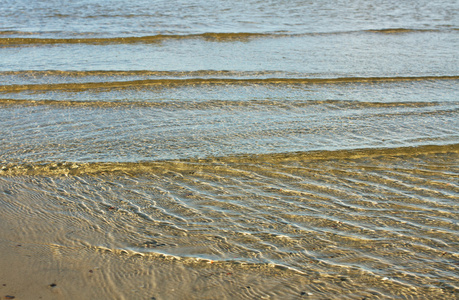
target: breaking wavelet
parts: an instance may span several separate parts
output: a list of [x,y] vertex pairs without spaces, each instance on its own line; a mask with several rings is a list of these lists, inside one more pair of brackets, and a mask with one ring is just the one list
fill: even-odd
[[[201,39],[206,41],[219,42],[225,42],[248,41],[259,38],[278,38],[293,37],[337,35],[358,34],[372,33],[393,34],[423,33],[430,32],[440,32],[446,30],[432,29],[389,28],[385,29],[372,29],[356,31],[317,32],[311,33],[300,33],[276,32],[271,33],[251,32],[212,32],[189,34],[162,34],[147,36],[100,37],[85,37],[85,35],[77,37],[67,38],[26,37],[17,37],[20,36],[37,35],[37,33],[29,32],[24,32],[6,31],[0,32],[0,35],[11,35],[11,37],[0,38],[0,47],[11,47],[41,45],[72,44],[106,45],[113,44],[149,44],[160,43],[164,41],[171,40]],[[445,31],[455,30],[451,28]]]
[[377,148],[346,150],[324,151],[313,151],[293,153],[266,154],[262,155],[246,154],[223,157],[212,157],[201,159],[163,160],[159,161],[141,162],[102,162],[92,163],[64,161],[60,162],[32,162],[16,163],[0,162],[0,175],[5,176],[10,176],[37,175],[41,176],[62,175],[96,175],[116,173],[129,174],[133,176],[145,173],[162,173],[169,169],[180,170],[185,173],[190,172],[195,168],[218,166],[224,166],[228,164],[249,164],[292,163],[297,162],[303,164],[310,162],[331,161],[341,160],[345,161],[349,160],[358,159],[362,160],[369,159],[375,161],[389,159],[396,157],[400,159],[403,157],[433,155],[443,155],[450,156],[452,160],[459,155],[459,144],[449,144],[445,145],[427,145],[412,147],[384,148]]
[[64,90],[69,90],[73,91],[102,88],[127,88],[135,86],[156,86],[154,85],[167,86],[198,85],[210,84],[221,85],[233,85],[237,84],[241,85],[258,84],[323,84],[346,83],[375,82],[417,81],[430,80],[458,80],[459,76],[420,76],[416,77],[354,77],[332,78],[250,78],[244,79],[222,78],[200,78],[178,79],[150,79],[130,81],[117,81],[95,82],[73,83],[65,83],[21,85],[0,85],[0,92],[7,93],[25,91]]
[[[213,109],[218,108],[235,109],[263,107],[277,107],[285,109],[290,109],[319,106],[327,107],[332,110],[347,109],[386,108],[418,107],[443,106],[448,103],[406,102],[370,102],[350,100],[290,100],[287,102],[275,100],[258,100],[236,101],[223,100],[189,101],[178,102],[174,101],[156,101],[152,100],[146,101],[146,99],[136,101],[110,100],[101,100],[97,99],[91,100],[76,100],[72,101],[64,100],[56,100],[46,99],[42,100],[12,99],[5,98],[0,100],[0,105],[11,106],[17,105],[26,106],[40,106],[45,105],[49,106],[76,107],[140,107],[194,109]],[[453,105],[445,110],[454,110]]]
[[265,37],[271,35],[260,33],[204,33],[202,34],[176,35],[167,35],[163,34],[150,36],[134,37],[116,37],[106,38],[102,37],[92,38],[86,38],[82,37],[78,38],[22,38],[18,37],[0,38],[0,47],[11,46],[43,45],[64,44],[89,44],[93,45],[116,44],[135,44],[139,43],[143,44],[158,43],[167,40],[194,39],[203,39],[209,41],[233,41],[238,40],[238,41],[251,39],[259,37]]

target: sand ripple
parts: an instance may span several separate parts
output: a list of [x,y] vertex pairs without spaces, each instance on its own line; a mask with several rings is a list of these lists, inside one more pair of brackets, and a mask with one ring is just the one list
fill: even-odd
[[[346,284],[348,290],[356,290],[371,281],[377,291],[387,295],[394,286],[415,289],[458,292],[458,261],[459,227],[457,146],[429,148],[348,153],[316,154],[279,155],[168,162],[149,164],[104,165],[98,164],[81,166],[80,173],[42,174],[53,171],[44,166],[41,175],[4,174],[0,179],[2,219],[19,219],[14,235],[33,240],[46,233],[40,240],[64,247],[80,247],[147,259],[173,261],[186,265],[214,264],[224,268],[264,268],[316,278],[328,277],[332,279],[327,286],[314,291],[319,294]],[[255,288],[246,288],[241,291],[248,298],[261,298],[261,293]],[[68,165],[61,165],[60,170],[72,170]]]

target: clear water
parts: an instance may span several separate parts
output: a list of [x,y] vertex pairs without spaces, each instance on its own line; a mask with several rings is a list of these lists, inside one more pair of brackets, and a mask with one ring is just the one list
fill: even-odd
[[[199,270],[201,260],[217,262],[223,269],[258,265],[260,274],[269,274],[260,266],[270,266],[323,282],[320,289],[310,282],[311,293],[319,297],[342,297],[341,280],[329,282],[330,275],[347,277],[349,298],[370,296],[447,298],[458,296],[459,204],[459,60],[458,1],[203,1],[34,1],[6,1],[0,5],[0,212],[4,224],[23,218],[30,220],[19,241],[129,253],[156,260],[172,257]],[[47,235],[58,222],[59,234]],[[287,290],[270,296],[291,297]]]

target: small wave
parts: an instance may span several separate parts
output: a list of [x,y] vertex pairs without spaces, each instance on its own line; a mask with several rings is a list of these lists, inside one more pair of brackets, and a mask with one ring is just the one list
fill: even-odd
[[376,33],[387,34],[395,34],[414,33],[433,32],[437,32],[440,30],[436,29],[419,29],[401,28],[387,28],[383,29],[374,29],[366,30],[366,32]]
[[0,30],[0,36],[3,35],[36,35],[39,33],[31,32],[22,31],[14,30]]
[[118,76],[147,76],[170,77],[176,77],[219,76],[244,77],[270,76],[290,74],[293,76],[299,74],[290,73],[282,71],[268,71],[270,70],[262,71],[244,71],[222,70],[207,70],[185,71],[163,71],[141,70],[97,70],[79,71],[57,70],[19,70],[17,71],[0,71],[0,76],[13,76],[36,77],[58,76],[61,77],[76,77],[74,78],[93,76],[107,77]]
[[352,77],[330,78],[195,78],[175,79],[171,78],[159,79],[153,79],[122,81],[89,82],[79,83],[66,83],[44,84],[4,85],[0,86],[0,92],[7,93],[13,93],[25,91],[40,91],[61,90],[78,91],[103,88],[128,88],[136,86],[160,86],[164,87],[171,86],[200,85],[242,85],[265,84],[331,84],[348,83],[381,82],[415,81],[438,80],[458,80],[459,76],[421,76],[417,77]]
[[302,33],[274,32],[212,32],[185,34],[161,34],[145,36],[98,37],[85,37],[85,36],[66,38],[25,37],[21,36],[35,36],[43,34],[41,33],[15,31],[0,31],[0,35],[11,36],[11,37],[0,38],[0,46],[7,47],[15,46],[38,45],[73,44],[88,44],[97,45],[120,44],[150,44],[159,43],[168,40],[199,39],[216,42],[248,41],[259,38],[275,38],[329,35],[351,34],[362,33],[373,33],[392,34],[413,33],[436,32],[440,29],[421,29],[399,28],[387,28],[383,29],[374,29],[351,31],[313,32]]
[[18,37],[0,38],[0,46],[13,46],[36,45],[72,44],[91,44],[95,45],[116,44],[149,44],[158,43],[167,40],[196,39],[201,39],[209,41],[225,42],[226,41],[236,41],[247,40],[261,37],[286,36],[282,34],[246,33],[242,32],[238,33],[213,33],[192,34],[163,34],[147,36],[134,37],[130,36],[122,37],[101,37],[87,38],[83,37],[79,38],[30,38]]
[[303,271],[290,266],[283,265],[283,264],[252,262],[234,259],[223,260],[218,258],[214,259],[197,257],[198,256],[178,255],[173,255],[166,253],[162,253],[159,251],[145,251],[145,249],[136,249],[138,248],[131,249],[109,248],[102,246],[90,246],[90,248],[98,252],[109,253],[115,253],[113,254],[134,257],[146,257],[163,261],[179,261],[183,264],[190,265],[212,264],[214,266],[221,266],[228,265],[233,268],[237,268],[242,266],[246,269],[254,268],[258,270],[262,268],[267,268],[291,272],[303,275],[307,275],[307,273]]
[[381,148],[372,148],[348,150],[320,151],[312,151],[292,153],[267,154],[255,155],[241,155],[200,159],[167,160],[163,161],[139,162],[107,162],[77,163],[73,162],[11,163],[6,162],[0,163],[0,176],[11,176],[34,175],[46,176],[55,175],[76,175],[125,174],[132,176],[136,174],[146,174],[163,173],[172,170],[180,170],[180,172],[195,172],[196,168],[200,168],[211,165],[209,166],[232,164],[245,164],[249,163],[264,164],[297,161],[327,161],[347,159],[359,159],[381,157],[399,157],[404,156],[408,157],[420,155],[437,154],[445,154],[452,155],[456,157],[459,155],[459,144],[449,144],[445,145],[428,145],[413,147]]
[[287,109],[301,108],[320,105],[332,110],[337,109],[387,108],[396,107],[424,107],[441,105],[441,103],[435,102],[375,102],[344,100],[295,100],[284,101],[268,100],[251,100],[241,101],[219,100],[197,101],[133,101],[113,100],[109,101],[93,100],[55,100],[47,99],[39,100],[17,99],[0,99],[0,105],[7,106],[15,105],[28,106],[39,106],[44,105],[62,107],[145,107],[168,108],[195,109],[230,108],[277,107]]

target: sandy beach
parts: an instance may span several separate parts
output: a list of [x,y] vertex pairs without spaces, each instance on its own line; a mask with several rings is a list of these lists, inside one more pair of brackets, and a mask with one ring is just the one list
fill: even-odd
[[128,300],[251,299],[459,299],[459,61],[458,0],[369,1],[235,0],[158,1],[144,0],[25,1],[1,0],[0,15],[0,299],[124,299]]
[[[361,299],[391,299],[395,298],[452,299],[457,295],[457,242],[455,218],[458,187],[456,183],[458,146],[411,149],[319,153],[271,156],[229,158],[136,164],[96,164],[54,167],[45,164],[31,169],[9,166],[0,178],[1,202],[0,250],[1,254],[0,292],[4,300],[13,295],[17,299]],[[149,195],[155,198],[155,206],[143,201]],[[206,214],[192,215],[195,207]],[[273,183],[284,182],[283,188],[275,188]],[[283,220],[272,221],[273,216],[282,216]],[[248,178],[252,189],[244,184]],[[289,201],[279,202],[278,197]]]

